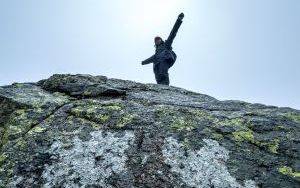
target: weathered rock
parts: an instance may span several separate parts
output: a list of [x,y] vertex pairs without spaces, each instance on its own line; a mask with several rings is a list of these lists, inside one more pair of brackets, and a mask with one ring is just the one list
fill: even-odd
[[289,108],[281,108],[259,104],[252,104],[240,101],[221,101],[209,96],[170,86],[137,83],[118,79],[108,79],[103,76],[77,75],[54,75],[48,79],[33,83],[16,84],[0,87],[0,187],[125,187],[214,187],[218,188],[243,187],[249,188],[256,187],[300,187],[300,111]]
[[110,87],[107,83],[106,85],[107,79],[107,78],[103,76],[95,76],[95,77],[88,75],[60,75],[56,74],[46,80],[39,81],[38,84],[39,85],[44,89],[48,91],[56,91],[65,93],[71,96],[78,97],[90,97],[105,96],[122,95],[126,94],[126,92],[122,90],[116,88]]

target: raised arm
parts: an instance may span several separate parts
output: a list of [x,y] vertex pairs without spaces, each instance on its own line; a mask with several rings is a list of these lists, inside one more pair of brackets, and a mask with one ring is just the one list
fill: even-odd
[[174,25],[168,38],[165,43],[166,46],[170,48],[171,48],[171,46],[173,42],[174,38],[175,38],[179,28],[181,26],[183,17],[184,17],[184,14],[182,13],[180,14],[179,15]]
[[147,59],[141,62],[143,63],[140,64],[145,65],[151,63],[153,63],[155,60],[155,54],[153,55]]

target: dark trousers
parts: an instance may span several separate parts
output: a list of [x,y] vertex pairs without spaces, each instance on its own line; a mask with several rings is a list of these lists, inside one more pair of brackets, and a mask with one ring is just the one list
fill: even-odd
[[169,85],[170,81],[169,83],[169,77],[168,70],[170,67],[170,66],[169,62],[165,61],[161,62],[160,62],[154,66],[153,70],[155,75],[155,77],[157,84]]

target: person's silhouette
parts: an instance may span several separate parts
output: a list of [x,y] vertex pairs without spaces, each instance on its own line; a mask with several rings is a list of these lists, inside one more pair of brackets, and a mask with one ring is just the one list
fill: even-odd
[[155,54],[150,57],[142,62],[141,64],[144,65],[151,63],[153,63],[153,69],[155,76],[155,77],[157,84],[160,84],[169,85],[169,77],[168,70],[175,62],[177,57],[175,53],[172,50],[172,44],[175,37],[179,28],[182,23],[182,18],[183,20],[184,15],[182,12],[178,17],[174,26],[169,36],[166,41],[163,41],[161,37],[157,36],[154,40],[155,44],[156,51],[155,49]]

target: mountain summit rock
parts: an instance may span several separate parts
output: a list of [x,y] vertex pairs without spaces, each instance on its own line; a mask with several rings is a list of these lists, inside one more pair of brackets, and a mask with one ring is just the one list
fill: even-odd
[[0,187],[22,188],[37,187],[49,188],[54,187],[115,188],[172,187],[203,188],[252,188],[257,187],[288,188],[300,188],[300,111],[298,110],[232,100],[221,101],[209,96],[174,87],[154,84],[144,84],[118,79],[109,79],[104,76],[78,75],[61,75],[57,74],[36,83],[18,83],[0,87]]

